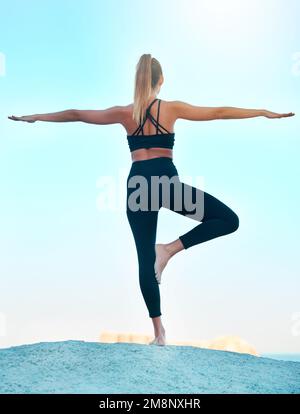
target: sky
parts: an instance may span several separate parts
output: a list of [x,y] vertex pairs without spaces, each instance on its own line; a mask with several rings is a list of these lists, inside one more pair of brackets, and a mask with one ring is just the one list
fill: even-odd
[[[300,8],[298,0],[254,0],[248,1],[186,0],[150,2],[130,0],[94,1],[34,1],[0,0],[0,183],[1,193],[0,216],[0,348],[34,342],[75,339],[97,341],[102,331],[129,332],[152,334],[152,324],[138,284],[138,268],[134,242],[125,213],[125,187],[131,161],[125,130],[120,124],[95,125],[78,122],[37,122],[33,124],[11,121],[6,116],[53,112],[69,109],[104,109],[116,105],[127,105],[133,101],[135,67],[142,53],[150,53],[160,61],[165,80],[158,97],[164,100],[179,100],[201,106],[229,106],[295,113],[295,117],[278,119],[256,118],[201,122],[177,120],[175,126],[174,162],[183,181],[193,184],[202,183],[205,190],[230,206],[239,215],[240,225],[236,232],[193,247],[174,256],[164,271],[160,287],[162,318],[168,340],[202,340],[227,335],[240,336],[260,352],[300,353],[299,176]],[[197,224],[189,218],[162,209],[158,218],[157,243],[171,242]],[[102,207],[106,196],[112,204]]]

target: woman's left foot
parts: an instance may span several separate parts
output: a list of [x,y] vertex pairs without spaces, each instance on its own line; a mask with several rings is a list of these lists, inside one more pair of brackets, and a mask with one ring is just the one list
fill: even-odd
[[163,329],[162,333],[155,337],[154,340],[153,340],[148,344],[151,345],[158,345],[162,346],[166,345],[166,343],[165,330]]
[[155,276],[158,283],[160,285],[161,281],[162,272],[167,264],[171,256],[169,252],[164,244],[155,244],[155,248],[156,258],[154,266]]

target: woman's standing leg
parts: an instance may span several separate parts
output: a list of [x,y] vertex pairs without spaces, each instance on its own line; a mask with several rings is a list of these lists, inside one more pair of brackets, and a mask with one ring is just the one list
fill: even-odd
[[158,215],[158,211],[132,211],[127,208],[127,216],[134,238],[137,253],[139,269],[139,282],[141,291],[148,310],[149,316],[153,320],[155,340],[150,343],[152,344],[165,345],[165,331],[161,321],[161,303],[159,286],[155,277],[154,267],[155,257],[155,245]]
[[150,317],[156,317],[161,315],[160,302],[160,294],[154,271],[155,251],[155,244],[158,212],[144,211],[139,211],[133,212],[127,209],[127,216],[134,238],[137,253],[139,269],[139,280],[140,286],[148,311]]

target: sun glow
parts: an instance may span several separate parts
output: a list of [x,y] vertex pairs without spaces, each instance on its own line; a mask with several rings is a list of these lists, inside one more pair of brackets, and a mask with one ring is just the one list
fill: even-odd
[[[251,32],[252,36],[258,35],[263,21],[264,9],[268,1],[263,5],[258,0],[254,0],[250,2],[246,2],[239,0],[187,0],[182,10],[182,17],[188,26],[188,30],[192,32],[194,36],[205,36],[207,41],[212,42],[224,42],[234,37],[235,42],[240,42],[246,31]],[[237,32],[239,35],[235,36]]]

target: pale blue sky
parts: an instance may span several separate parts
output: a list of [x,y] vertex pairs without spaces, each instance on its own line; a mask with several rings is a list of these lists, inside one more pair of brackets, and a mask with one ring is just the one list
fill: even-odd
[[[134,243],[124,209],[101,211],[98,207],[100,189],[97,185],[103,176],[112,176],[125,207],[124,185],[131,161],[124,128],[118,125],[37,122],[33,124],[9,121],[6,116],[59,111],[66,109],[100,109],[132,103],[135,66],[141,54],[150,53],[162,63],[165,80],[159,98],[167,100],[181,100],[200,106],[233,106],[296,113],[294,118],[272,119],[261,118],[204,122],[176,121],[174,161],[180,175],[193,183],[197,176],[203,177],[205,190],[229,205],[240,217],[240,226],[237,232],[194,247],[174,257],[164,272],[161,290],[163,320],[169,339],[188,340],[208,339],[223,335],[237,335],[249,342],[260,352],[296,352],[300,350],[299,255],[299,112],[300,66],[294,56],[300,49],[300,4],[297,0],[205,1],[150,1],[33,1],[1,0],[0,51],[4,57],[5,72],[0,77],[0,182],[1,190],[0,225],[1,273],[0,318],[2,325],[1,347],[31,342],[71,339],[97,340],[102,330],[152,334],[152,325],[138,285],[138,270]],[[157,242],[167,242],[173,240],[196,225],[194,221],[163,209],[159,216]]]

